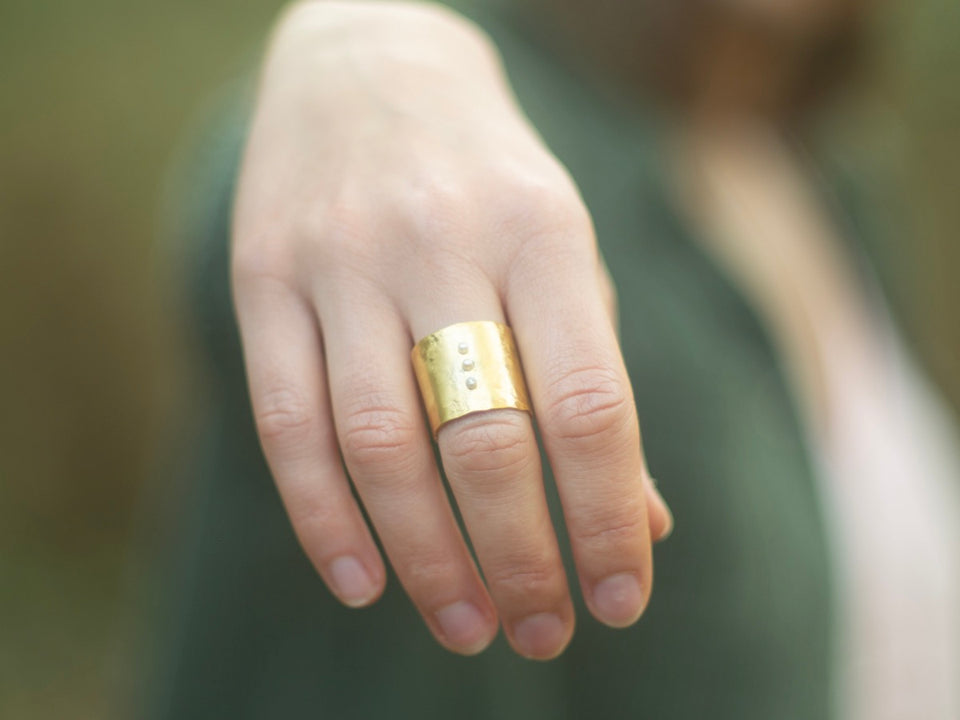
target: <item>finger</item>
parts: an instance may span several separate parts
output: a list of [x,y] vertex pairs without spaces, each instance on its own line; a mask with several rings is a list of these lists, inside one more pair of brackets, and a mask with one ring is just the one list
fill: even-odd
[[[560,654],[573,635],[574,617],[567,583],[544,492],[540,455],[529,414],[512,409],[500,409],[463,416],[439,428],[438,443],[446,475],[455,496],[510,643],[519,654],[543,660]],[[417,339],[454,323],[470,320],[503,320],[499,299],[488,285],[463,283],[444,302],[425,300],[410,307],[411,327]]]
[[497,633],[497,615],[459,530],[444,489],[422,413],[410,362],[411,341],[405,325],[389,305],[373,300],[379,295],[355,285],[338,290],[335,297],[318,297],[324,324],[335,421],[345,463],[401,583],[439,641],[451,650],[470,655],[486,647]]
[[507,285],[507,308],[512,320],[541,433],[556,478],[583,593],[591,612],[602,622],[619,628],[638,619],[649,597],[652,584],[651,539],[646,505],[645,472],[632,392],[614,330],[596,282],[596,258],[578,256],[571,250],[568,255],[556,254],[549,266],[515,267]]
[[357,607],[371,603],[380,595],[385,584],[385,568],[365,522],[351,493],[341,463],[329,409],[319,335],[313,313],[298,296],[273,280],[237,281],[235,294],[254,415],[264,453],[301,545],[333,593],[346,605]]
[[620,334],[619,307],[617,293],[615,284],[606,262],[601,257],[597,267],[598,285],[605,308],[619,340]]
[[[645,487],[651,535],[656,542],[666,539],[672,531],[673,523],[672,513],[656,487],[655,481],[648,474],[645,480]],[[616,287],[608,266],[601,256],[597,265],[598,285],[602,301],[617,335],[618,342],[620,338],[620,329],[618,303]]]
[[648,474],[644,482],[650,527],[651,538],[656,542],[666,540],[673,531],[674,521],[672,513],[656,486],[656,481]]

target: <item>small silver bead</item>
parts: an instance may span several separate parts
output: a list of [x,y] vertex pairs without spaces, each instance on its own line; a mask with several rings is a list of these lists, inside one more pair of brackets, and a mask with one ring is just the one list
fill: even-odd
[[470,371],[474,369],[475,363],[473,359],[468,358],[463,360],[462,365],[462,369],[465,371]]
[[466,380],[466,387],[470,390],[476,389],[478,384],[476,379],[473,377],[468,377]]
[[460,342],[458,345],[458,350],[460,354],[465,355],[469,350],[469,345],[465,342]]

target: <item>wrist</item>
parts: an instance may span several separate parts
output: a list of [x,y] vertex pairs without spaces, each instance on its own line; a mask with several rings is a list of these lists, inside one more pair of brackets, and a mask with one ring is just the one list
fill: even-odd
[[300,0],[287,8],[276,24],[271,47],[297,48],[297,52],[326,55],[341,58],[357,53],[385,58],[398,65],[435,65],[465,72],[498,73],[500,64],[496,49],[484,31],[471,21],[448,8],[433,3],[413,2],[387,2],[372,0]]
[[387,110],[395,117],[491,116],[511,119],[518,116],[494,45],[482,30],[466,18],[434,4],[395,2],[313,0],[292,5],[277,23],[263,73],[263,87],[271,93],[300,99],[301,107],[310,107],[313,118],[319,112],[327,122],[354,121],[350,118],[377,119]]

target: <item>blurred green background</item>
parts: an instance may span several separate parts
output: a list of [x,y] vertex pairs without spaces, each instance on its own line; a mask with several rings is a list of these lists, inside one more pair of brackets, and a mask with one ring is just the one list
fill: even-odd
[[[0,0],[0,409],[0,718],[120,718],[150,631],[144,611],[153,544],[165,512],[177,507],[157,473],[174,408],[182,407],[188,367],[178,326],[175,269],[162,237],[161,206],[172,160],[217,88],[250,70],[281,2],[271,0],[247,1]],[[952,400],[960,407],[960,285],[955,277],[960,264],[960,90],[955,75],[960,66],[960,5],[953,0],[879,3],[870,34],[875,48],[863,89],[828,124],[829,139],[902,214],[900,231],[915,262],[908,271],[909,310],[925,360]]]

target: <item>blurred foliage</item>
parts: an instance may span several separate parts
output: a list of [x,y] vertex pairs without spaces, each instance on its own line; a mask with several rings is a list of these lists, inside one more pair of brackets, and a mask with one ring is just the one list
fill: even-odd
[[164,413],[172,404],[180,355],[171,316],[173,286],[158,243],[158,201],[171,155],[204,98],[223,82],[247,70],[281,3],[277,2],[98,0],[1,0],[0,17],[0,383],[0,718],[101,718],[117,716],[114,698],[130,678],[130,642],[136,623],[130,600],[131,542],[142,509],[136,504],[158,451]]
[[960,303],[960,205],[957,201],[957,173],[960,168],[960,87],[953,78],[960,65],[960,5],[953,0],[920,0],[916,2],[879,2],[869,24],[867,63],[859,85],[827,122],[827,145],[831,154],[844,160],[859,181],[879,232],[896,245],[895,259],[902,260],[897,281],[906,333],[915,345],[921,360],[955,408],[960,408],[960,322],[956,319]]
[[[98,0],[1,0],[0,17],[0,481],[0,718],[106,718],[119,716],[118,698],[129,686],[138,618],[130,574],[136,572],[135,537],[156,496],[143,492],[162,444],[163,418],[171,410],[182,373],[181,344],[172,316],[174,282],[158,242],[158,204],[170,159],[202,103],[216,88],[247,69],[281,3],[277,2]],[[873,176],[882,177],[905,211],[906,232],[916,263],[909,308],[926,358],[954,401],[960,401],[960,285],[953,276],[960,264],[960,207],[956,177],[960,162],[960,97],[954,75],[960,64],[960,8],[954,0],[922,0],[883,5],[873,24],[879,50],[866,90],[835,133]]]
[[[960,267],[960,88],[955,77],[960,64],[960,4],[952,0],[923,0],[884,4],[885,12],[877,15],[878,61],[872,101],[864,104],[882,117],[875,121],[874,141],[865,143],[860,152],[871,157],[892,157],[896,162],[888,176],[903,208],[904,238],[916,258],[916,272],[912,286],[911,320],[917,325],[916,339],[934,374],[956,408],[960,406],[960,283],[957,277]],[[870,127],[869,118],[864,118],[863,126]]]

